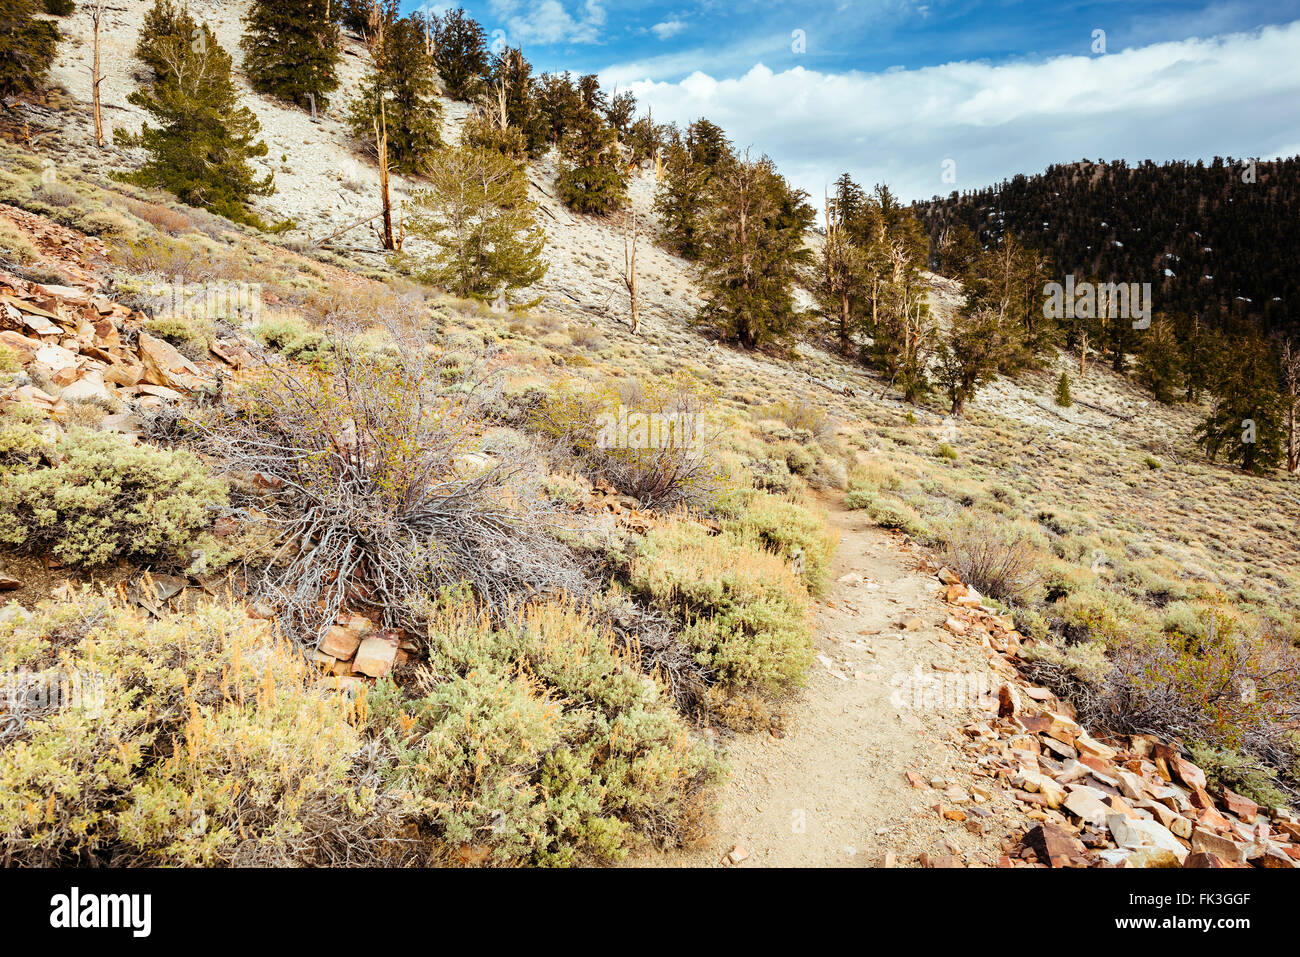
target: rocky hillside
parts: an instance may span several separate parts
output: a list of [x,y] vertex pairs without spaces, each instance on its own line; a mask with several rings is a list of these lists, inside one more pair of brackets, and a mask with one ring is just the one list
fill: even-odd
[[[1296,775],[1300,490],[1296,476],[1249,477],[1206,460],[1189,437],[1204,404],[1159,405],[1122,374],[1053,349],[1039,368],[985,383],[958,418],[936,400],[903,403],[887,379],[834,349],[816,326],[781,355],[727,348],[690,326],[700,300],[692,266],[655,244],[654,175],[637,170],[629,194],[643,225],[640,334],[631,333],[619,279],[624,241],[615,221],[569,213],[556,198],[553,156],[528,166],[550,265],[534,307],[503,312],[412,282],[357,223],[378,211],[377,175],[333,112],[316,118],[240,88],[260,122],[277,188],[256,210],[297,229],[265,234],[111,178],[139,157],[90,142],[88,12],[65,17],[53,92],[18,106],[24,122],[0,149],[0,501],[15,519],[0,539],[0,667],[46,676],[66,669],[103,679],[101,711],[0,714],[0,769],[18,797],[0,805],[0,860],[26,864],[860,864],[894,866],[1292,867],[1300,857]],[[659,456],[621,456],[598,441],[600,414],[627,406],[690,419],[706,441]],[[127,0],[106,11],[104,102],[109,127],[136,128],[134,45],[146,2]],[[193,1],[236,60],[243,5]],[[941,326],[950,326],[965,300],[957,282],[926,274],[927,299]],[[365,48],[348,41],[338,103],[358,89]],[[446,99],[444,139],[455,142],[467,108]],[[106,766],[134,785],[126,798],[96,775]],[[814,840],[795,843],[788,821],[805,813]],[[399,198],[421,188],[417,178],[394,177]],[[50,802],[38,828],[26,810]]]

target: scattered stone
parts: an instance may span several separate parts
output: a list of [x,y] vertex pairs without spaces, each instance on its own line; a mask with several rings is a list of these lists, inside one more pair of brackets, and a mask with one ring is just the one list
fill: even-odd
[[734,845],[732,849],[724,856],[724,863],[733,866],[741,863],[746,860],[751,856],[749,852],[738,845]]

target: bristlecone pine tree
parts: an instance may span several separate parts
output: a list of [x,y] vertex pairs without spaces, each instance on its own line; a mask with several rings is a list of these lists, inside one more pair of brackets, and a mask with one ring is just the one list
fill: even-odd
[[122,145],[143,148],[148,156],[142,168],[124,178],[143,186],[169,190],[187,204],[206,208],[235,221],[263,227],[262,221],[245,207],[252,196],[274,193],[273,173],[259,179],[248,160],[267,154],[266,144],[255,140],[261,126],[251,110],[240,105],[231,74],[231,58],[205,23],[200,26],[184,9],[178,10],[166,0],[157,0],[146,21],[159,28],[161,32],[142,32],[138,53],[154,73],[154,83],[129,94],[128,101],[152,114],[159,126],[144,124],[138,135],[115,130],[115,140]]
[[734,161],[730,144],[721,128],[705,119],[698,119],[683,134],[673,126],[665,130],[666,147],[663,152],[663,177],[656,190],[655,209],[661,224],[661,238],[670,249],[688,260],[698,260],[702,251],[701,229],[706,207],[706,196],[715,177]]
[[304,108],[322,111],[328,107],[330,93],[339,86],[335,68],[340,56],[340,35],[337,25],[331,19],[330,0],[254,0],[244,20],[246,32],[240,44],[245,54],[244,66],[254,89],[294,103]]
[[470,100],[477,93],[490,70],[484,31],[478,22],[469,17],[462,7],[440,15],[434,14],[428,19],[432,35],[434,65],[446,89],[448,95],[457,100]]
[[1149,328],[1142,330],[1138,348],[1137,376],[1140,383],[1150,390],[1158,401],[1164,404],[1172,404],[1183,385],[1183,371],[1179,345],[1171,322],[1165,315],[1157,313],[1153,318]]
[[1284,414],[1279,386],[1278,369],[1266,342],[1253,333],[1239,333],[1227,337],[1228,351],[1221,357],[1211,389],[1215,397],[1211,413],[1193,434],[1213,462],[1221,453],[1230,461],[1253,473],[1263,473],[1276,466],[1281,457],[1284,438]]
[[535,283],[543,277],[547,268],[541,257],[545,237],[534,218],[534,205],[527,198],[527,182],[522,165],[496,150],[464,145],[439,151],[427,168],[428,186],[412,195],[414,210],[406,224],[407,234],[432,242],[438,250],[431,258],[404,257],[400,260],[422,281],[442,286],[459,296],[489,300]]
[[784,340],[797,331],[799,321],[791,290],[798,266],[809,259],[802,237],[816,216],[803,191],[792,189],[767,157],[751,161],[747,155],[728,166],[714,181],[709,196],[710,210],[703,223],[702,294],[705,302],[695,322],[726,339],[750,348]]
[[368,151],[374,152],[374,130],[380,112],[379,100],[384,99],[389,165],[394,172],[418,173],[441,145],[441,107],[436,98],[436,79],[431,58],[425,44],[423,21],[417,15],[393,21],[386,26],[375,53],[374,73],[363,82],[360,94],[350,105],[348,121],[353,134],[365,144]]
[[940,341],[937,351],[937,376],[948,397],[951,415],[960,417],[964,412],[966,403],[974,396],[979,387],[993,378],[997,371],[999,358],[1006,346],[1004,317],[988,306],[980,306],[968,313],[965,309],[954,316],[947,332]]
[[39,0],[0,0],[0,98],[35,92],[41,88],[55,55],[59,36],[57,28],[51,23],[37,18],[35,14],[44,10]]
[[617,134],[604,118],[605,99],[596,76],[588,75],[579,79],[578,92],[581,107],[559,145],[565,162],[556,184],[557,193],[568,207],[578,212],[596,215],[608,215],[621,207],[626,197],[627,181],[617,142]]

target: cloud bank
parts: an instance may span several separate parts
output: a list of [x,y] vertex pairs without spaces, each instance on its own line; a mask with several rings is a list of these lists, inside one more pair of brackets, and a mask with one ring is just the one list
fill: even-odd
[[[718,80],[700,70],[672,83],[636,76],[636,64],[602,70],[602,83],[633,91],[643,106],[652,105],[656,121],[685,123],[704,115],[728,131],[737,147],[769,153],[789,178],[818,198],[837,174],[848,169],[864,186],[885,181],[906,200],[984,186],[1020,172],[1033,173],[1055,162],[1123,158],[1129,161],[1208,158],[1218,155],[1274,157],[1295,154],[1300,141],[1300,21],[1245,33],[1161,43],[1095,56],[1072,56],[997,64],[969,61],[875,73],[824,73],[798,67],[777,73],[759,63],[739,77]],[[944,181],[944,169],[955,171],[955,182]]]

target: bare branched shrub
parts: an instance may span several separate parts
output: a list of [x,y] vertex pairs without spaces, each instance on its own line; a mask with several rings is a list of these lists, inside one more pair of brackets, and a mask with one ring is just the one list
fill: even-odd
[[607,385],[592,391],[566,390],[533,404],[527,424],[552,442],[555,452],[572,460],[593,482],[602,482],[636,499],[646,509],[696,508],[707,503],[720,486],[712,435],[705,434],[704,415],[708,391],[697,381],[685,375],[668,380]]
[[1198,606],[1200,633],[1112,633],[1102,653],[1098,642],[1038,649],[1024,668],[1026,675],[1072,701],[1082,724],[1101,734],[1149,733],[1249,754],[1281,776],[1280,786],[1296,791],[1297,746],[1293,731],[1300,717],[1300,652],[1289,642],[1268,633],[1246,628],[1221,600]]
[[945,540],[945,561],[965,582],[973,586],[982,594],[1001,600],[1016,602],[1024,599],[1042,580],[1040,565],[1043,558],[1032,533],[1017,526],[967,515],[952,522],[943,533]]
[[386,626],[417,630],[422,622],[421,608],[436,589],[467,582],[486,605],[500,608],[516,597],[560,592],[585,595],[588,585],[570,552],[551,535],[556,519],[532,488],[534,477],[522,455],[490,457],[480,454],[478,405],[488,386],[459,360],[453,367],[419,333],[418,317],[400,309],[384,317],[393,344],[372,350],[337,330],[330,332],[329,361],[307,368],[268,363],[262,380],[244,391],[209,430],[209,447],[231,471],[264,494],[248,493],[276,531],[280,546],[264,565],[259,586],[262,598],[273,605],[287,633],[315,641],[343,606],[374,609]]

